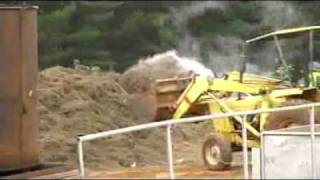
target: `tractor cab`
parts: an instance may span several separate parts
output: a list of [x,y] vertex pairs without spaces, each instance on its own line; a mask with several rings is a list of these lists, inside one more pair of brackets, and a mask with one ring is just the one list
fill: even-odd
[[[320,63],[315,60],[314,56],[315,52],[314,47],[314,41],[315,33],[320,30],[320,26],[308,26],[297,28],[287,29],[276,31],[263,35],[247,40],[245,42],[243,46],[243,57],[247,58],[248,56],[246,51],[252,44],[256,44],[256,42],[266,42],[274,41],[274,46],[277,53],[277,57],[280,61],[278,68],[278,70],[282,71],[281,79],[289,82],[292,86],[315,87],[320,87]],[[305,70],[297,69],[292,68],[292,64],[288,63],[286,55],[290,54],[292,52],[284,51],[284,44],[281,44],[281,41],[294,38],[298,38],[300,37],[305,37],[308,42],[302,42],[306,44],[304,44],[303,48],[294,48],[294,51],[303,51],[307,54],[302,54],[299,52],[302,59],[298,59],[300,64],[305,65]],[[297,83],[293,82],[294,72],[301,70],[303,77],[302,83]],[[241,73],[245,71],[247,62],[245,59],[244,67]],[[292,45],[292,41],[287,44]]]

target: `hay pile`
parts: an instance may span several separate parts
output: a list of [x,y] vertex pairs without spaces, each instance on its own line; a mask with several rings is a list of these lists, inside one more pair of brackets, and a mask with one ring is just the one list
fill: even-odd
[[[166,60],[162,61],[158,60],[141,61],[137,66],[131,68],[123,74],[107,72],[98,72],[87,70],[75,69],[60,67],[55,67],[44,70],[39,73],[38,92],[38,104],[37,108],[40,116],[40,137],[42,149],[41,158],[41,162],[51,162],[71,164],[75,164],[77,160],[76,143],[76,135],[92,133],[115,129],[150,122],[154,116],[155,110],[155,103],[151,91],[153,85],[154,79],[170,77],[178,75],[179,71],[175,71],[174,61],[169,58],[161,58]],[[89,168],[116,168],[163,164],[166,164],[166,152],[165,129],[159,129],[147,130],[124,135],[119,135],[99,140],[85,144],[85,159]],[[209,128],[206,124],[194,124],[181,126],[174,128],[176,158],[182,157],[185,159],[200,161],[198,156],[201,142],[199,140]],[[197,155],[184,157],[184,150]]]

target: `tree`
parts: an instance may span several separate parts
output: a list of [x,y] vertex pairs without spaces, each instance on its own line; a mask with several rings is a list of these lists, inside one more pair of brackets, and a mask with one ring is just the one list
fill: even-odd
[[[233,1],[228,2],[218,1],[214,2],[198,1],[109,1],[0,1],[1,4],[16,4],[39,5],[38,23],[40,68],[44,68],[59,65],[72,67],[73,59],[79,59],[82,64],[99,66],[103,69],[107,70],[111,68],[121,72],[130,66],[136,63],[138,59],[171,49],[178,49],[182,43],[198,43],[200,47],[200,58],[209,65],[212,61],[209,55],[213,52],[226,59],[230,59],[229,55],[225,55],[222,51],[226,51],[230,53],[239,53],[233,49],[223,49],[219,44],[220,37],[224,37],[232,42],[237,43],[249,38],[272,31],[283,22],[280,26],[289,27],[296,25],[313,25],[319,23],[318,7],[320,6],[320,2],[282,2],[266,3],[258,1]],[[177,12],[183,12],[181,17],[188,15],[187,20],[181,25],[175,17]],[[319,49],[320,41],[315,37],[315,57],[320,53]],[[254,51],[262,51],[263,49],[257,45]],[[191,35],[192,42],[183,39]],[[250,62],[260,64],[255,59]],[[294,66],[296,70],[299,64]],[[191,50],[186,49],[195,55]]]

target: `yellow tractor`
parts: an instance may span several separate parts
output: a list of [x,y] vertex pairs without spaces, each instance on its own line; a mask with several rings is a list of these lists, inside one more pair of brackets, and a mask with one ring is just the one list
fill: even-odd
[[[259,109],[267,109],[273,107],[296,105],[311,102],[316,102],[320,100],[318,87],[320,84],[320,73],[312,68],[313,56],[313,33],[320,29],[319,25],[299,28],[280,30],[245,41],[244,48],[255,42],[270,39],[274,40],[278,54],[283,66],[288,66],[283,54],[280,44],[280,38],[285,38],[308,33],[309,39],[310,64],[304,83],[298,84],[294,84],[290,82],[290,73],[289,70],[289,81],[247,73],[243,67],[241,71],[234,71],[226,74],[221,78],[217,78],[198,75],[189,78],[181,79],[172,79],[158,80],[156,94],[158,109],[158,116],[159,120],[172,118],[177,119],[187,116],[206,114],[217,114],[221,113],[245,111]],[[239,116],[228,118],[215,119],[212,121],[214,132],[206,137],[202,149],[202,154],[204,162],[207,168],[213,170],[222,170],[230,167],[232,160],[232,153],[233,147],[241,147],[242,143],[242,123],[248,131],[248,147],[260,147],[260,132],[266,130],[270,130],[308,124],[309,114],[308,110],[302,109],[303,110],[288,111],[272,113],[263,113],[259,115],[253,115],[247,116],[245,121]],[[316,123],[320,123],[320,117],[317,116],[319,110],[316,110]],[[244,52],[242,58],[246,57]]]

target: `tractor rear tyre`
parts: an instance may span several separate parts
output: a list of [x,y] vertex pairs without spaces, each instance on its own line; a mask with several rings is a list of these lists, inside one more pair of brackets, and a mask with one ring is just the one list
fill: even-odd
[[[267,119],[266,123],[264,126],[264,130],[273,130],[291,127],[304,125],[308,125],[309,123],[310,109],[298,109],[296,110],[284,111],[271,113]],[[294,99],[283,103],[277,107],[291,106],[304,104],[311,103],[311,102],[306,100],[300,99]],[[317,124],[320,122],[319,111],[315,109],[315,123]]]
[[211,134],[206,140],[203,145],[202,150],[202,155],[205,166],[210,170],[225,170],[230,168],[232,160],[232,151],[231,144],[223,135],[217,134]]

